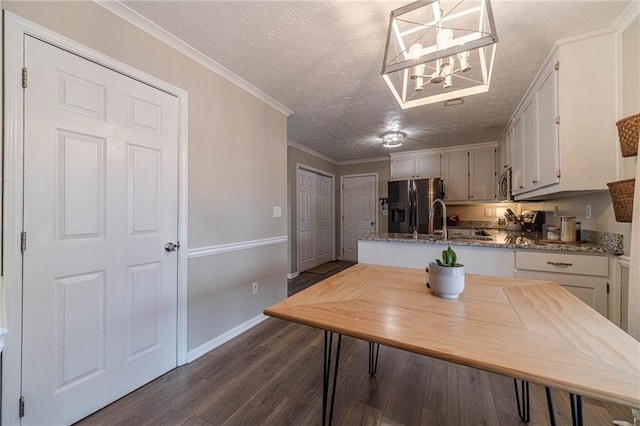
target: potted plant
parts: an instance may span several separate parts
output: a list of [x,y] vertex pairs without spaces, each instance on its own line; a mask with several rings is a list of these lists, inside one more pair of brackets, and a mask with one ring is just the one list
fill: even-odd
[[443,250],[442,255],[442,260],[438,259],[434,261],[430,262],[426,270],[428,274],[428,278],[427,287],[431,288],[436,296],[444,298],[458,298],[459,294],[464,290],[464,265],[457,263],[457,256],[454,250],[449,246],[447,250]]

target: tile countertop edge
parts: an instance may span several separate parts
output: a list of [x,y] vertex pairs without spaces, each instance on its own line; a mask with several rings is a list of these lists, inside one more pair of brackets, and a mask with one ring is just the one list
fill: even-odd
[[537,244],[499,243],[491,241],[475,240],[471,241],[467,240],[434,240],[392,237],[369,236],[371,237],[361,237],[360,240],[365,241],[385,242],[418,244],[437,245],[465,246],[476,247],[485,247],[503,249],[508,249],[529,250],[555,252],[617,255],[624,254],[615,250],[609,250],[604,247],[590,244],[580,245],[554,244]]

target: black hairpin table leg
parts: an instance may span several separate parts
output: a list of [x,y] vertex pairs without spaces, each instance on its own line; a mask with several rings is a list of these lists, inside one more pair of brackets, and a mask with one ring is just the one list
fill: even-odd
[[518,412],[518,414],[521,420],[526,423],[529,423],[530,419],[530,409],[529,386],[529,382],[525,381],[521,381],[521,392],[518,391],[518,380],[513,378],[516,397]]
[[[333,355],[333,332],[325,331],[324,334],[324,353],[323,376],[323,403],[322,422],[323,426],[332,424],[332,420],[334,407],[337,378],[339,363],[342,335],[338,334],[335,356],[335,364],[333,374],[333,382],[330,381],[331,371],[331,359]],[[327,414],[327,406],[329,402],[329,389],[331,386],[331,391],[329,411]]]
[[545,387],[546,396],[547,400],[549,414],[550,420],[550,426],[556,426],[555,416],[555,412],[553,402],[551,390],[549,387]]
[[572,426],[583,426],[583,411],[582,396],[571,393],[570,394],[571,407],[572,415]]
[[369,373],[371,376],[375,375],[377,371],[378,357],[380,347],[379,343],[369,342]]

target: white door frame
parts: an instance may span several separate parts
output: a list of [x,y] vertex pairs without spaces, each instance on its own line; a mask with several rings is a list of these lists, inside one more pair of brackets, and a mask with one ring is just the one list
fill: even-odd
[[[376,171],[371,173],[352,174],[346,175],[342,175],[340,178],[340,186],[341,190],[340,205],[340,252],[344,254],[344,214],[343,210],[344,204],[344,178],[351,178],[371,176],[375,177],[375,195],[376,205],[378,207],[379,195],[379,175]],[[376,206],[376,211],[375,233],[377,234],[379,230],[378,209]]]
[[[331,178],[331,219],[331,258],[336,260],[335,249],[335,175],[325,171],[300,163],[296,163],[295,191],[296,195],[296,235],[291,237],[295,237],[297,242],[298,231],[297,226],[298,216],[297,218],[298,206],[299,201],[297,196],[298,186],[298,176],[300,170],[304,170],[318,174],[327,177]],[[300,270],[299,257],[296,245],[296,270],[294,275],[298,274]]]
[[23,217],[23,126],[24,125],[22,75],[24,45],[23,40],[26,34],[175,96],[178,100],[179,129],[178,134],[178,240],[183,248],[178,253],[177,363],[181,365],[187,362],[187,170],[188,123],[187,118],[188,93],[184,90],[91,49],[9,12],[4,10],[4,78],[5,98],[4,159],[3,230],[4,256],[2,260],[4,278],[2,287],[8,330],[3,351],[2,386],[2,424],[13,424],[19,422],[18,405],[21,389],[22,283],[22,258],[20,241]]

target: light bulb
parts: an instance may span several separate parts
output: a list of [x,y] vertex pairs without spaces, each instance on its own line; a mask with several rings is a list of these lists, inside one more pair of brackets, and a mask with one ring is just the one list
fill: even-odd
[[423,46],[418,43],[414,43],[409,49],[409,56],[413,59],[419,59],[422,54]]
[[459,62],[460,60],[460,65],[462,72],[466,72],[472,69],[469,63],[469,56],[470,56],[468,51],[467,51],[457,54]]
[[445,49],[450,48],[453,37],[453,31],[450,29],[441,29],[437,37],[437,44],[439,49]]

